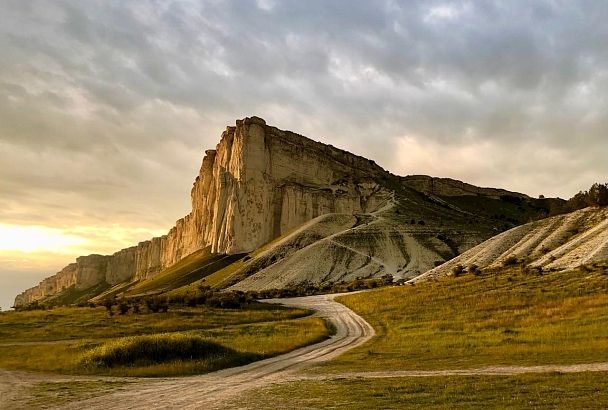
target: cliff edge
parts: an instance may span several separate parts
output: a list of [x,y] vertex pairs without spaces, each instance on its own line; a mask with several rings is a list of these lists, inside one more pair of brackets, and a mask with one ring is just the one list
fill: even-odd
[[191,192],[192,211],[178,222],[167,234],[119,251],[109,256],[96,255],[82,256],[56,274],[43,280],[39,285],[25,291],[16,297],[15,306],[24,305],[61,292],[71,287],[82,290],[103,282],[112,285],[126,281],[141,280],[151,277],[196,251],[209,247],[212,253],[227,254],[249,252],[305,222],[325,213],[357,214],[372,211],[385,199],[375,179],[388,173],[372,161],[294,133],[268,126],[262,118],[251,117],[236,121],[236,125],[226,128],[215,150],[207,150]]

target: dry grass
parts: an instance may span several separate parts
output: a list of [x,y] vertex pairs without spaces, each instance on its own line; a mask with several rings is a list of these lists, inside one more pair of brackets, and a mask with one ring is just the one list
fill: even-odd
[[310,381],[294,382],[270,387],[263,390],[249,393],[231,404],[235,409],[246,402],[247,408],[302,409],[411,409],[528,409],[532,408],[595,409],[608,409],[608,379],[601,373],[558,374],[558,373],[511,376],[482,376],[409,378],[367,379],[346,379],[331,381]]
[[377,337],[361,347],[351,351],[325,366],[324,370],[340,371],[363,370],[386,370],[462,368],[499,364],[570,364],[608,360],[608,277],[602,269],[592,272],[575,271],[547,273],[541,276],[526,274],[515,268],[506,271],[487,273],[481,276],[468,275],[458,278],[451,277],[414,286],[395,287],[366,293],[344,296],[339,300],[363,316],[377,330]]
[[45,311],[9,312],[0,313],[0,345],[8,343],[36,341],[73,340],[85,338],[105,338],[179,331],[194,329],[205,329],[249,323],[291,319],[305,316],[310,313],[301,309],[286,309],[276,305],[254,304],[250,308],[242,310],[216,309],[205,307],[196,308],[172,306],[167,313],[108,316],[104,307],[90,308],[57,308]]
[[47,382],[37,383],[27,390],[27,394],[22,397],[23,403],[19,402],[15,403],[15,408],[26,408],[30,409],[53,408],[76,400],[89,398],[109,393],[118,390],[127,388],[129,383],[124,381],[72,381],[68,382]]
[[[322,319],[316,318],[301,319],[230,326],[219,328],[149,336],[99,340],[82,340],[66,343],[45,345],[45,344],[18,346],[0,346],[0,367],[11,370],[21,370],[51,372],[69,374],[99,374],[115,376],[173,376],[204,373],[220,369],[244,364],[264,358],[288,352],[296,348],[321,341],[329,336],[329,332]],[[172,353],[167,357],[157,354],[161,349],[157,349],[151,353],[144,348],[148,339],[165,340],[171,338],[177,339],[178,348],[184,353],[181,358]],[[187,346],[191,339],[217,344],[222,347],[220,354],[196,357],[189,356]],[[130,356],[130,360],[119,359],[111,366],[106,363],[91,366],[101,357],[121,357]]]
[[[328,338],[329,331],[322,320],[317,318],[302,318],[310,312],[299,309],[287,309],[279,306],[258,303],[247,309],[237,310],[202,308],[171,308],[168,313],[117,316],[109,317],[103,308],[59,308],[48,311],[8,312],[0,314],[0,367],[13,370],[24,370],[76,374],[99,374],[133,376],[155,376],[195,374],[238,365],[279,354]],[[172,356],[173,348],[163,354],[159,352],[140,355],[133,345],[127,346],[134,336],[137,342],[149,342],[148,338],[159,339],[201,340],[221,345],[225,353],[219,357],[195,357],[187,352],[180,356]],[[83,366],[83,356],[110,350],[126,352],[130,350],[127,365]]]

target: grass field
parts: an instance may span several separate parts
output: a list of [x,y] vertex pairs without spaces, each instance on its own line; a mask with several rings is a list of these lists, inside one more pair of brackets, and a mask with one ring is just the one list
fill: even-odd
[[542,364],[571,364],[608,360],[608,276],[603,267],[594,271],[578,270],[567,272],[552,272],[539,275],[526,274],[518,268],[497,272],[488,272],[478,276],[468,274],[459,278],[448,277],[435,281],[344,296],[338,299],[364,317],[376,330],[377,336],[365,345],[351,351],[322,367],[321,371],[391,370],[463,368],[503,364],[523,365]]
[[577,270],[568,272],[550,272],[540,276],[523,273],[518,267],[506,271],[486,273],[479,276],[469,274],[458,278],[448,277],[435,281],[344,296],[337,299],[365,318],[376,330],[377,336],[361,347],[350,351],[323,367],[322,371],[392,370],[461,368],[500,364],[572,364],[608,360],[608,276],[603,269],[591,272]]
[[601,374],[593,373],[562,374],[550,373],[512,376],[480,376],[368,379],[347,379],[328,381],[301,381],[284,384],[247,394],[238,403],[247,403],[248,408],[301,409],[399,409],[409,408],[432,409],[528,409],[532,408],[595,409],[608,409],[608,379]]
[[104,307],[88,308],[65,307],[45,310],[0,313],[0,345],[4,343],[48,341],[89,338],[106,338],[196,329],[205,329],[268,321],[294,319],[305,316],[310,313],[300,309],[286,309],[279,306],[258,303],[244,310],[218,309],[203,307],[195,308],[172,306],[167,313],[108,316]]
[[[196,374],[247,363],[286,352],[301,346],[317,342],[327,337],[329,332],[324,322],[318,318],[304,318],[308,311],[282,308],[275,305],[255,304],[249,309],[237,310],[201,308],[174,308],[165,313],[108,317],[103,308],[59,308],[48,311],[8,312],[0,314],[0,368],[73,374],[101,374],[119,376],[158,376]],[[193,341],[199,346],[209,343],[221,345],[222,351],[194,358],[189,354],[183,357],[173,355],[141,356],[132,345],[149,346],[151,342],[144,338],[153,338],[161,344],[168,340],[175,343],[169,346],[172,352]],[[119,355],[123,355],[130,364],[106,365],[91,365],[92,361],[85,360],[95,351],[117,349]]]
[[32,409],[51,408],[65,404],[71,401],[89,398],[128,388],[130,383],[123,380],[119,381],[95,381],[45,382],[37,383],[27,390],[27,395],[16,401],[15,408],[27,408]]
[[503,408],[516,409],[541,408],[577,408],[608,409],[608,378],[603,372],[525,374],[508,376],[453,376],[373,378],[339,378],[340,374],[356,371],[425,370],[453,369],[501,365],[571,364],[608,361],[608,275],[603,266],[592,270],[584,269],[567,272],[549,272],[541,276],[526,274],[519,268],[486,273],[479,276],[450,277],[411,286],[396,287],[344,296],[338,299],[361,315],[374,326],[377,336],[367,343],[319,367],[306,371],[310,377],[335,372],[337,379],[299,381],[273,386],[249,394],[232,404],[245,403],[252,408],[367,409],[372,408],[395,409],[409,408],[468,409]]

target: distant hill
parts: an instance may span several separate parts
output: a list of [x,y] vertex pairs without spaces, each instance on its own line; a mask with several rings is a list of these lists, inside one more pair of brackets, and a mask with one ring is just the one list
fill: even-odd
[[494,268],[521,263],[525,263],[529,268],[535,268],[540,272],[548,270],[566,270],[608,259],[608,208],[589,207],[584,209],[522,225],[497,235],[444,264],[414,279],[415,282],[439,276],[450,275],[461,268],[468,270],[472,266],[482,268]]
[[397,278],[412,278],[462,253],[496,234],[521,224],[563,211],[565,202],[558,199],[535,199],[522,194],[494,188],[482,188],[451,179],[425,176],[396,177],[370,160],[296,134],[269,126],[260,117],[242,119],[224,131],[216,149],[207,151],[191,192],[192,211],[182,219],[165,235],[119,251],[112,255],[92,255],[80,257],[61,271],[15,297],[15,306],[21,306],[36,301],[51,303],[73,303],[115,295],[132,295],[174,291],[198,283],[210,284],[218,288],[257,289],[286,286],[304,282],[333,282],[390,274]]

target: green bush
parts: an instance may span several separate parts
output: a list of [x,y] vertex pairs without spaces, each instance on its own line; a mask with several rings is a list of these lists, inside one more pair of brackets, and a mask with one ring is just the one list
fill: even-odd
[[103,344],[84,353],[81,357],[81,363],[86,366],[105,367],[124,366],[161,363],[178,360],[208,359],[208,358],[228,355],[235,353],[232,350],[216,343],[211,342],[199,336],[179,334],[158,334],[156,335],[136,336],[117,339]]
[[144,298],[144,302],[148,310],[153,313],[164,312],[166,313],[168,311],[169,305],[167,298],[163,296],[157,296],[153,297]]

